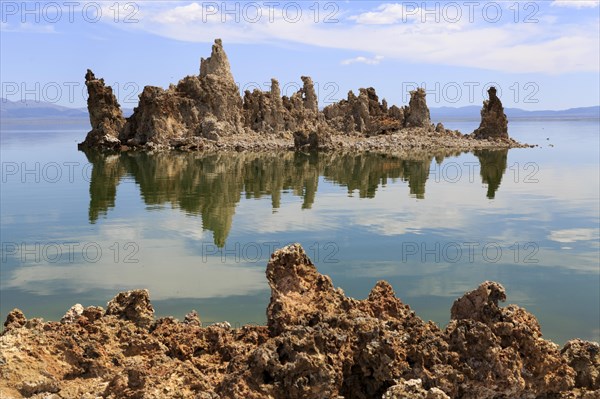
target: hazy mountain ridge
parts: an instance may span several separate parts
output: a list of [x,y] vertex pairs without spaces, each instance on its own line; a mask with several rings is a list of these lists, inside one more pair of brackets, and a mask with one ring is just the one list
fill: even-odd
[[[541,110],[531,111],[518,108],[505,108],[505,113],[509,119],[528,119],[551,118],[559,119],[564,118],[600,119],[600,106],[592,106],[590,107],[580,107],[563,110]],[[480,106],[466,106],[464,107],[431,107],[430,109],[432,120],[438,120],[442,121],[452,119],[467,119],[480,120]]]
[[[0,118],[5,119],[52,119],[75,118],[88,119],[88,112],[86,108],[72,108],[46,102],[29,100],[25,101],[13,101],[0,97]],[[530,111],[517,108],[506,108],[505,112],[509,119],[567,118],[600,119],[600,106],[592,106],[588,107],[580,107],[563,110],[542,110]],[[480,120],[481,106],[473,106],[459,107],[430,107],[431,119],[437,121],[456,119],[469,119]],[[126,117],[132,114],[133,109],[122,109]]]
[[[74,108],[63,106],[48,102],[28,100],[24,101],[12,101],[4,98],[0,98],[0,117],[4,119],[48,119],[79,118],[88,120],[89,117],[87,108]],[[134,111],[131,109],[123,109],[124,113],[128,116]]]

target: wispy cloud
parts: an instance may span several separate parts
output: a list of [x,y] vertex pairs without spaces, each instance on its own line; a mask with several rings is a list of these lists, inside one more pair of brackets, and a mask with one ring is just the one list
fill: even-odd
[[394,24],[401,22],[406,22],[415,18],[420,12],[420,7],[409,5],[403,3],[401,4],[383,4],[379,6],[373,11],[365,12],[348,18],[352,20],[359,24],[376,25]]
[[571,229],[555,230],[550,232],[549,239],[556,242],[565,243],[572,243],[580,241],[591,241],[600,239],[600,234],[597,229],[575,228],[576,229]]
[[[236,16],[210,12],[197,3],[181,6],[166,6],[162,2],[157,5],[147,2],[139,12],[140,22],[125,28],[144,30],[149,33],[181,41],[209,43],[216,37],[221,37],[226,45],[230,43],[254,44],[278,42],[284,44],[292,43],[375,54],[382,57],[410,62],[484,69],[506,73],[542,73],[550,75],[579,72],[596,72],[600,71],[599,37],[588,33],[598,31],[599,25],[597,20],[574,23],[547,20],[543,23],[514,23],[512,17],[497,23],[482,21],[470,22],[467,17],[456,23],[443,18],[439,22],[433,21],[423,22],[414,18],[415,10],[407,14],[406,6],[401,4],[383,4],[361,13],[348,10],[340,11],[337,23],[316,23],[312,13],[304,12],[298,20],[291,23],[282,10],[273,9],[271,17],[266,15],[254,22],[246,15],[236,20]],[[344,61],[344,65],[355,63],[376,64],[382,59],[363,57]],[[543,18],[546,14],[540,12],[538,17]]]
[[585,8],[592,8],[600,6],[600,0],[554,0],[551,4],[551,6],[564,7],[580,9]]
[[0,25],[0,31],[4,32],[19,33],[55,33],[55,26],[50,24],[33,24],[28,22],[16,24],[10,24],[6,22],[2,22]]
[[372,58],[365,57],[363,56],[359,56],[354,58],[342,60],[341,63],[343,65],[349,65],[357,63],[360,63],[370,65],[378,65],[384,58],[384,56],[377,55]]

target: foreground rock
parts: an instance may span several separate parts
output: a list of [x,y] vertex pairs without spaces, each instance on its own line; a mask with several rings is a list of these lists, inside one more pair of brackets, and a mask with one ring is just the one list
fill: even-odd
[[346,99],[319,110],[314,81],[308,76],[301,76],[302,88],[289,96],[282,96],[279,82],[272,78],[270,91],[246,91],[242,98],[231,71],[229,62],[220,39],[216,39],[209,58],[201,60],[199,75],[188,76],[166,89],[147,85],[139,96],[139,103],[130,117],[125,120],[110,87],[88,70],[86,81],[89,94],[88,107],[92,128],[80,148],[98,148],[116,150],[142,149],[147,150],[172,149],[198,151],[232,148],[238,150],[274,149],[285,150],[334,150],[344,145],[360,151],[371,150],[372,136],[391,136],[387,143],[394,149],[401,149],[410,145],[409,141],[419,141],[433,149],[450,147],[464,149],[470,149],[469,140],[484,142],[482,146],[498,148],[517,147],[521,145],[508,137],[506,119],[499,100],[494,94],[484,106],[481,126],[475,134],[465,135],[444,128],[443,124],[432,125],[424,89],[412,90],[408,107],[388,106],[386,99],[380,100],[374,88],[360,88],[357,95],[350,91]]
[[378,282],[365,300],[352,299],[334,287],[329,277],[320,274],[298,244],[274,252],[267,266],[267,277],[271,291],[271,299],[267,309],[268,325],[232,329],[227,322],[203,328],[196,312],[191,312],[183,323],[171,318],[154,319],[147,291],[139,290],[119,294],[109,303],[106,311],[95,306],[68,312],[71,317],[61,323],[27,320],[18,309],[10,313],[0,340],[0,396],[10,398],[314,398],[438,398],[597,398],[600,393],[598,344],[578,340],[570,341],[561,352],[557,345],[543,339],[535,317],[514,304],[502,308],[497,304],[505,299],[505,290],[499,283],[486,282],[456,301],[451,310],[451,321],[446,330],[421,319],[395,295],[391,286],[383,281]]

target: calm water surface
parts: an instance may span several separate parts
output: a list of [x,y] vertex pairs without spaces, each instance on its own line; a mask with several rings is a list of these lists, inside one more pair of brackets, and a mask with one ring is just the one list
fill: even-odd
[[[264,323],[269,291],[263,272],[271,250],[291,242],[301,242],[318,267],[349,295],[364,299],[377,280],[385,279],[393,285],[398,296],[424,318],[447,324],[453,300],[487,279],[504,284],[509,300],[536,314],[545,336],[560,343],[574,337],[600,341],[599,122],[593,121],[512,121],[509,132],[520,141],[539,144],[541,148],[467,153],[415,153],[410,156],[317,154],[155,154],[104,155],[76,150],[87,129],[60,125],[34,130],[4,126],[1,132],[2,179],[1,204],[2,262],[0,272],[0,318],[17,306],[28,316],[58,320],[72,304],[103,305],[119,291],[148,287],[158,316],[174,315],[179,318],[196,308],[204,322],[227,320],[233,324]],[[471,132],[478,122],[449,122],[447,127]]]

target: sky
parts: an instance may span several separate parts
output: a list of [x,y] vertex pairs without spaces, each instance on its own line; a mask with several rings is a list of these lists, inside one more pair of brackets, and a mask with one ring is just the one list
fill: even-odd
[[129,109],[136,106],[139,94],[145,85],[167,87],[185,76],[199,73],[200,57],[209,57],[213,40],[221,37],[230,61],[233,74],[241,90],[269,89],[271,77],[278,78],[284,94],[290,95],[301,86],[300,76],[307,75],[314,79],[321,106],[346,98],[349,90],[356,92],[361,87],[372,87],[391,104],[403,105],[408,102],[409,92],[419,86],[425,87],[429,107],[481,105],[489,86],[495,85],[505,106],[534,110],[555,110],[600,105],[600,9],[598,0],[510,1],[410,1],[388,2],[366,1],[215,1],[197,2],[157,1],[68,1],[32,2],[1,0],[0,5],[0,96],[13,101],[25,100],[44,101],[71,107],[86,107],[84,76],[88,67],[112,86],[122,106]]

